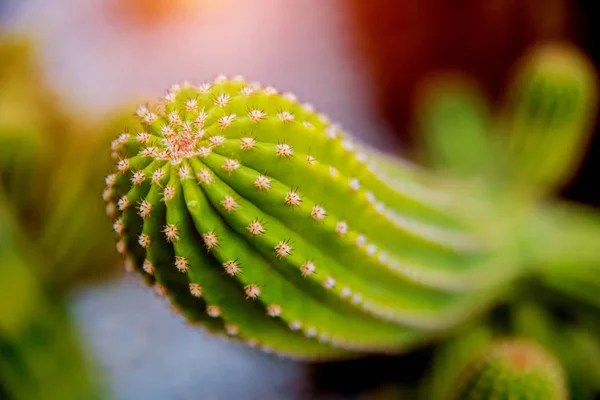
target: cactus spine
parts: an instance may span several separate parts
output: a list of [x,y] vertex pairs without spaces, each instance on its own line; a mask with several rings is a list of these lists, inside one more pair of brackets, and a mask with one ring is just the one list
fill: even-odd
[[[349,356],[352,351],[396,351],[440,334],[490,304],[501,292],[503,282],[519,274],[508,244],[470,224],[483,206],[473,200],[469,218],[463,218],[450,190],[439,191],[429,177],[417,168],[385,158],[361,147],[310,105],[299,103],[292,94],[279,95],[275,89],[219,77],[214,82],[197,86],[187,83],[172,86],[156,109],[145,104],[138,107],[139,125],[113,141],[113,157],[117,164],[116,172],[107,177],[104,195],[109,210],[115,210],[114,229],[120,237],[116,247],[126,257],[129,268],[137,270],[161,294],[166,294],[189,319],[267,350],[296,357],[323,359]],[[494,283],[485,277],[492,271],[505,274]]]

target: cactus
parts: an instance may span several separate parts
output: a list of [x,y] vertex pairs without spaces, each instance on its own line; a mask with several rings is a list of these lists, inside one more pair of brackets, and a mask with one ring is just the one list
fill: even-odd
[[495,341],[486,348],[468,364],[456,386],[449,395],[447,399],[479,400],[503,398],[531,400],[563,400],[568,398],[565,379],[563,370],[559,362],[541,346],[534,342],[517,338],[507,338]]
[[[431,368],[420,385],[421,392],[419,398],[428,399],[441,399],[468,398],[460,390],[467,390],[467,381],[475,376],[473,372],[476,365],[484,365],[483,360],[497,344],[502,342],[533,344],[537,349],[542,348],[560,363],[564,377],[564,385],[570,399],[585,400],[594,399],[600,388],[598,373],[600,366],[598,355],[600,351],[600,320],[597,315],[577,306],[556,298],[555,294],[530,287],[527,293],[522,293],[488,316],[482,321],[474,321],[473,325],[462,330],[454,337],[440,345],[435,350]],[[570,315],[567,321],[563,315]],[[498,388],[506,386],[498,384]]]
[[[510,315],[510,330],[512,334],[535,341],[553,353],[560,361],[568,378],[569,391],[572,399],[592,399],[600,390],[600,327],[600,320],[597,314],[587,312],[578,304],[572,305],[561,300],[557,305],[555,300],[553,306],[533,303],[532,300],[526,301],[522,300],[513,306]],[[559,310],[563,315],[568,312],[570,316],[569,321],[558,318],[550,310]],[[540,303],[539,296],[533,297]],[[550,297],[553,301],[555,296]]]
[[543,193],[559,190],[571,179],[578,166],[581,157],[590,139],[596,111],[597,95],[597,80],[594,67],[581,51],[568,43],[554,42],[537,46],[527,53],[516,67],[516,71],[499,116],[498,133],[502,138],[501,143],[511,157],[507,160],[511,167],[508,176],[512,182],[522,185],[534,186]]
[[[301,104],[292,94],[279,94],[274,88],[220,76],[213,82],[195,86],[188,82],[171,86],[159,105],[139,105],[136,124],[128,126],[111,145],[117,171],[106,178],[105,201],[119,238],[117,249],[126,257],[128,268],[136,271],[161,294],[165,294],[188,319],[261,348],[294,357],[317,359],[348,357],[364,352],[398,352],[448,333],[495,304],[507,291],[516,290],[510,283],[535,271],[544,277],[548,263],[552,276],[568,272],[564,266],[591,266],[593,272],[600,264],[596,246],[600,224],[568,221],[574,211],[538,201],[538,188],[555,185],[538,177],[567,170],[568,162],[555,167],[544,163],[514,179],[513,173],[523,160],[504,137],[492,137],[502,124],[491,124],[473,91],[460,91],[454,102],[433,103],[430,111],[440,118],[430,125],[432,143],[444,168],[456,165],[457,174],[435,174],[360,145],[308,104]],[[561,68],[542,68],[548,57],[534,58],[533,76],[543,75],[550,83],[543,100],[556,100],[563,87],[581,94],[573,108],[548,108],[521,123],[516,112],[513,140],[527,135],[526,126],[546,126],[553,146],[581,142],[589,115],[595,104],[586,85],[594,80],[586,64],[567,54]],[[531,80],[517,80],[525,89],[517,109],[534,109]],[[454,115],[453,109],[463,111],[472,125],[441,123]],[[448,144],[447,133],[480,155],[465,159],[465,150]],[[551,153],[551,145],[543,147],[540,158]],[[586,238],[577,243],[567,237]],[[569,79],[581,71],[581,79]],[[530,147],[522,152],[536,155]]]
[[[13,400],[46,399],[95,399],[101,395],[93,379],[95,374],[82,348],[67,311],[66,302],[68,291],[88,278],[105,277],[117,264],[118,258],[112,248],[110,225],[103,215],[102,200],[92,194],[96,185],[101,190],[101,178],[106,172],[107,164],[99,163],[91,157],[99,145],[97,137],[86,137],[78,133],[96,131],[86,126],[84,130],[76,115],[64,115],[42,79],[34,62],[31,43],[6,37],[0,48],[0,83],[3,89],[0,96],[0,292],[4,296],[0,311],[0,397]],[[106,234],[99,233],[106,224]]]
[[531,240],[535,242],[528,257],[528,263],[542,267],[545,271],[540,277],[551,287],[593,304],[599,305],[597,293],[600,286],[596,245],[600,232],[600,221],[595,210],[578,205],[550,202],[550,196],[565,185],[576,169],[590,135],[597,104],[596,79],[593,66],[580,51],[565,43],[552,43],[535,46],[518,63],[502,106],[494,110],[473,82],[458,74],[444,74],[427,81],[421,90],[417,110],[418,119],[425,146],[425,161],[447,175],[483,182],[483,186],[496,193],[490,197],[517,196],[535,208],[525,213],[533,216]]
[[417,98],[417,119],[423,138],[426,162],[456,175],[477,176],[492,182],[501,190],[520,191],[536,197],[552,194],[567,184],[576,169],[591,135],[597,104],[597,81],[594,68],[585,55],[573,46],[565,43],[549,43],[532,47],[516,66],[501,106],[495,110],[474,82],[458,73],[445,73],[425,81]]
[[[440,183],[415,166],[386,158],[353,142],[339,127],[290,94],[280,95],[272,88],[219,77],[212,83],[196,87],[186,83],[172,86],[158,109],[142,104],[138,109],[139,125],[120,135],[112,144],[117,171],[107,177],[104,195],[120,239],[116,247],[126,257],[129,268],[138,271],[160,294],[166,294],[190,320],[205,324],[211,331],[224,333],[268,350],[295,357],[325,359],[349,356],[352,351],[399,351],[444,333],[492,304],[505,290],[504,284],[524,273],[513,248],[519,240],[505,234],[518,218],[495,218],[481,196],[458,196],[462,189]],[[493,228],[472,222],[485,217]],[[495,273],[495,281],[486,278]]]

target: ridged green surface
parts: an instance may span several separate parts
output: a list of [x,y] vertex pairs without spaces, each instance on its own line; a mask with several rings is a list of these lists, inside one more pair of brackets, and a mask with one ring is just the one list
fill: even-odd
[[504,339],[496,341],[482,350],[480,354],[473,359],[465,369],[448,399],[457,400],[481,400],[504,399],[527,400],[563,400],[568,398],[564,373],[558,361],[544,349],[534,342],[518,339]]
[[577,169],[593,131],[597,108],[597,79],[594,67],[584,54],[571,44],[553,42],[532,46],[515,66],[500,106],[495,108],[475,82],[459,73],[444,73],[428,78],[418,92],[415,113],[419,128],[419,138],[425,145],[420,150],[426,163],[439,169],[444,173],[485,180],[487,185],[496,187],[499,193],[510,192],[514,194],[536,198],[553,194],[567,184]]
[[81,124],[77,115],[65,113],[42,78],[33,43],[26,39],[4,35],[0,48],[0,192],[0,319],[0,398],[15,400],[92,400],[100,396],[96,382],[92,382],[96,372],[89,364],[67,310],[65,297],[68,290],[90,278],[104,277],[115,269],[118,259],[113,247],[109,224],[104,215],[102,200],[93,194],[103,189],[101,179],[109,162],[99,163],[92,156],[100,138],[90,135],[95,129]]
[[[399,351],[455,326],[489,305],[498,295],[503,282],[519,274],[502,246],[469,223],[479,211],[470,207],[470,218],[461,218],[451,192],[438,190],[432,180],[417,168],[364,149],[307,104],[300,104],[291,94],[280,95],[272,88],[219,77],[212,84],[172,86],[160,105],[138,107],[139,125],[120,135],[111,146],[117,171],[108,177],[104,196],[117,233],[121,238],[117,246],[130,265],[161,293],[167,294],[188,318],[203,324],[213,331],[227,333],[264,349],[301,358],[322,359],[350,356],[348,351]],[[498,279],[486,279],[492,271]]]
[[509,160],[512,168],[510,177],[513,181],[522,185],[533,186],[545,192],[559,190],[570,181],[577,168],[592,134],[597,108],[597,80],[594,66],[581,51],[569,44],[560,42],[541,45],[533,48],[522,60],[518,67],[504,106],[502,123],[500,129],[505,148],[511,156]]

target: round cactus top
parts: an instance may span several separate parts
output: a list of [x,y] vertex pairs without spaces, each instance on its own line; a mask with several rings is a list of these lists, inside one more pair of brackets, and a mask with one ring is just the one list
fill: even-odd
[[517,398],[531,400],[562,400],[567,398],[566,382],[563,369],[557,359],[538,344],[532,341],[518,338],[510,338],[497,341],[484,349],[464,370],[458,384],[450,398],[459,399]]
[[[213,83],[205,83],[195,87],[189,82],[172,85],[156,109],[146,104],[140,105],[136,112],[143,130],[135,133],[135,140],[144,147],[140,155],[159,160],[168,160],[173,164],[179,164],[183,158],[204,157],[210,153],[212,149],[223,144],[228,137],[239,137],[241,150],[250,150],[257,144],[258,126],[294,123],[298,115],[304,129],[329,127],[325,132],[333,139],[342,134],[337,125],[331,125],[326,115],[315,113],[313,107],[308,103],[300,104],[292,94],[279,95],[278,91],[272,87],[263,87],[257,83],[246,83],[240,76],[230,80],[220,75]],[[281,142],[276,149],[276,155],[280,157],[290,157],[293,153],[292,146]],[[129,140],[129,133],[124,133],[113,143],[113,150],[117,150]],[[120,169],[126,168],[126,161],[122,160]],[[234,169],[236,164],[231,162],[228,168]],[[345,143],[351,148],[351,143]]]

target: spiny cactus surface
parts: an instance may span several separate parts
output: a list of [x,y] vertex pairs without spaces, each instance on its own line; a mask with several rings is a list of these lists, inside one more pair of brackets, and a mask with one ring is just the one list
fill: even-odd
[[528,400],[562,400],[568,398],[564,373],[558,361],[544,349],[534,342],[516,338],[498,340],[489,346],[465,368],[457,386],[448,398],[459,400],[515,399]]
[[[451,194],[441,192],[416,168],[362,148],[309,104],[301,104],[294,96],[236,78],[218,77],[214,82],[196,86],[186,83],[172,86],[158,105],[142,105],[136,110],[140,122],[113,141],[112,154],[117,164],[115,173],[107,176],[104,197],[119,240],[116,247],[125,257],[129,269],[136,270],[190,320],[266,350],[301,358],[322,359],[345,357],[356,351],[398,351],[452,327],[488,305],[499,293],[505,278],[517,275],[509,252],[499,251],[455,211]],[[498,274],[495,281],[488,279],[491,270]]]

